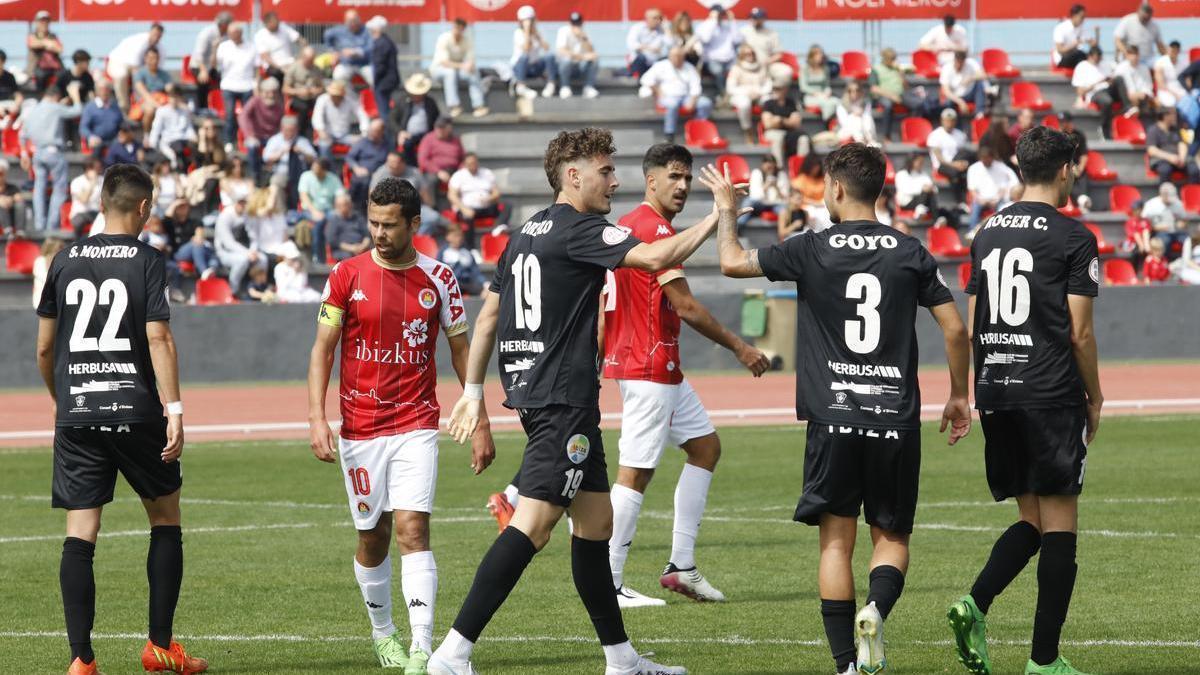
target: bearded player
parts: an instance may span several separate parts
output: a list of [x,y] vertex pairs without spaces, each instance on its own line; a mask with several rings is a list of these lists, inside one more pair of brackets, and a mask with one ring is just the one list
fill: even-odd
[[[309,412],[311,448],[318,460],[332,463],[339,454],[343,477],[359,541],[353,565],[371,623],[376,655],[383,668],[403,668],[406,675],[423,675],[431,652],[437,571],[429,543],[429,524],[437,475],[439,407],[436,397],[435,347],[439,330],[444,332],[451,351],[451,362],[462,383],[469,349],[466,318],[460,289],[451,269],[413,249],[412,237],[420,226],[420,197],[408,181],[388,178],[370,192],[367,213],[374,249],[338,264],[330,273],[318,319],[318,330],[309,365]],[[394,530],[401,557],[402,591],[409,613],[411,644],[406,646],[392,619],[390,541]],[[337,345],[341,344],[340,380],[341,430],[337,441],[325,417],[325,397]],[[484,416],[484,431],[473,440],[472,467],[477,474],[491,463],[495,452]]]

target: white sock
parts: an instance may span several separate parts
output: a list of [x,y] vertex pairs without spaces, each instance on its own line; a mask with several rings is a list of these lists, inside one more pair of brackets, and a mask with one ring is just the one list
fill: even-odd
[[408,610],[413,645],[428,653],[432,653],[432,639],[434,610],[438,581],[436,565],[432,551],[422,551],[401,556],[402,591]]
[[618,484],[613,484],[610,494],[613,513],[613,530],[609,545],[609,552],[614,588],[623,586],[623,570],[636,530],[637,521],[644,497],[640,492]]
[[712,472],[690,464],[684,464],[674,495],[674,520],[671,561],[680,569],[688,569],[695,566],[694,551],[695,543],[705,508],[707,497],[713,474]]
[[391,581],[391,568],[390,557],[388,555],[378,567],[370,568],[364,566],[354,559],[354,573],[362,594],[372,626],[372,635],[374,639],[384,638],[396,632],[396,628],[392,616]]
[[515,508],[519,500],[519,492],[518,488],[511,484],[508,484],[503,491],[503,492],[508,502]]
[[474,643],[463,636],[456,630],[451,629],[437,651],[439,658],[452,664],[463,664],[469,662],[473,649]]
[[629,640],[619,644],[603,646],[607,666],[612,667],[625,669],[635,667],[640,657]]

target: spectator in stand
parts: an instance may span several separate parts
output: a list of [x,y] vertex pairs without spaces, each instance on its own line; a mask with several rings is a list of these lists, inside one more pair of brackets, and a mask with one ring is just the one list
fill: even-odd
[[462,113],[462,109],[459,88],[461,82],[466,82],[474,117],[485,117],[489,111],[486,105],[482,84],[476,64],[476,58],[472,38],[467,32],[467,22],[460,18],[454,20],[451,30],[439,36],[435,45],[430,70],[432,77],[441,81],[443,86],[443,95],[451,117],[456,117]]
[[438,251],[437,259],[450,268],[458,282],[464,294],[472,296],[479,295],[482,291],[486,280],[478,265],[474,252],[464,245],[464,234],[461,228],[452,227],[446,233],[444,246]]
[[473,249],[477,248],[475,233],[476,222],[483,218],[494,218],[494,232],[503,232],[507,230],[513,208],[511,202],[502,199],[494,173],[489,169],[481,167],[477,156],[473,153],[468,153],[463,158],[462,167],[453,173],[448,183],[448,198],[450,203],[467,234],[468,246]]
[[777,227],[777,235],[780,242],[804,233],[807,229],[807,214],[803,207],[804,199],[803,195],[796,191],[791,191],[784,207],[781,212]]
[[1137,200],[1130,206],[1130,213],[1124,225],[1125,239],[1122,244],[1121,249],[1132,254],[1134,265],[1140,264],[1140,260],[1148,253],[1153,229],[1152,224],[1143,214],[1144,204],[1142,200]]
[[572,12],[568,24],[560,27],[556,37],[556,65],[558,74],[559,92],[560,98],[566,99],[573,95],[572,82],[578,79],[582,84],[583,97],[590,99],[596,98],[599,94],[595,86],[598,69],[598,56],[583,26],[583,16],[578,12]]
[[299,134],[299,122],[294,115],[285,115],[281,120],[279,133],[268,139],[263,149],[263,159],[266,169],[274,176],[286,176],[288,191],[287,203],[289,207],[294,207],[298,199],[297,187],[301,176],[305,169],[318,157],[318,153],[308,139]]
[[141,164],[145,157],[143,146],[134,140],[138,125],[132,122],[123,122],[119,128],[116,140],[108,145],[104,154],[104,160],[106,168],[116,164]]
[[1152,239],[1162,239],[1169,257],[1174,257],[1173,246],[1181,246],[1187,238],[1187,215],[1179,198],[1176,186],[1170,182],[1160,184],[1157,196],[1146,201],[1141,214],[1151,223],[1153,232]]
[[79,49],[72,53],[72,67],[60,69],[55,78],[55,84],[64,90],[72,82],[78,81],[81,100],[88,101],[92,98],[96,88],[96,83],[90,69],[91,55],[87,50]]
[[702,51],[702,59],[705,69],[715,82],[716,90],[722,99],[726,98],[725,86],[729,71],[737,58],[737,47],[743,38],[731,13],[718,4],[714,4],[710,8],[708,17],[697,27],[696,32]]
[[1142,268],[1143,276],[1143,283],[1148,285],[1165,283],[1171,279],[1171,271],[1166,256],[1166,250],[1163,240],[1155,239],[1150,242],[1149,251],[1144,260]]
[[289,101],[290,107],[299,122],[300,134],[311,139],[312,135],[311,118],[317,98],[324,92],[324,74],[315,64],[316,53],[313,47],[307,46],[301,49],[299,58],[286,70],[283,83],[283,94]]
[[1140,50],[1136,45],[1129,45],[1125,52],[1125,59],[1119,63],[1113,72],[1113,78],[1123,80],[1125,94],[1131,107],[1126,111],[1127,115],[1136,114],[1135,107],[1144,112],[1150,112],[1157,108],[1154,87],[1154,78],[1148,66],[1141,61]]
[[94,156],[103,157],[107,146],[115,140],[124,121],[124,117],[113,95],[111,83],[103,79],[96,85],[95,96],[84,108],[81,114],[79,129],[81,141],[86,142]]
[[35,15],[31,30],[26,39],[28,53],[27,66],[35,82],[36,92],[40,95],[54,76],[64,67],[61,58],[63,46],[59,38],[50,31],[51,14],[45,10],[39,10]]
[[1061,131],[1065,134],[1076,144],[1076,160],[1073,170],[1075,177],[1075,182],[1072,194],[1076,204],[1082,205],[1090,202],[1089,192],[1090,182],[1087,172],[1088,156],[1088,145],[1085,134],[1076,128],[1072,114],[1065,110],[1057,114]]
[[123,38],[109,54],[106,71],[109,78],[113,81],[117,99],[122,110],[129,111],[132,74],[142,67],[147,50],[158,45],[164,32],[163,25],[154,22],[146,33],[135,33]]
[[837,125],[837,136],[840,143],[855,142],[878,146],[872,106],[863,89],[862,84],[857,81],[851,81],[846,84],[844,95],[839,101],[836,113]]
[[167,86],[166,92],[168,99],[167,104],[159,109],[149,133],[144,142],[146,148],[157,150],[179,172],[186,172],[188,163],[187,158],[193,153],[198,136],[182,92],[178,85],[172,83]]
[[196,165],[200,167],[210,165],[215,165],[219,166],[225,163],[226,157],[216,121],[211,117],[206,116],[201,118],[196,149]]
[[369,231],[364,216],[355,212],[350,196],[344,192],[339,192],[335,197],[332,211],[325,216],[325,230],[334,261],[339,262],[360,254],[373,248]]
[[697,119],[707,119],[711,114],[713,106],[712,100],[702,95],[701,78],[695,66],[685,60],[683,47],[676,46],[670,49],[667,59],[656,63],[643,75],[640,81],[641,87],[649,87],[659,107],[664,110],[664,123],[663,128],[667,143],[673,143],[677,131],[679,118],[686,111],[692,112]]
[[[979,147],[989,146],[993,152],[993,156],[1007,164],[1012,168],[1016,168],[1015,148],[1016,140],[1010,133],[1011,129],[1009,123],[1007,113],[997,108],[992,111],[991,120],[987,129],[978,139]],[[1032,121],[1032,111],[1023,110],[1018,113],[1028,113]]]
[[338,57],[333,72],[333,79],[349,82],[356,74],[362,77],[369,85],[372,81],[372,75],[370,67],[370,56],[371,38],[357,11],[350,9],[345,12],[343,24],[332,27],[325,32],[324,43]]
[[1113,78],[1109,65],[1102,62],[1102,50],[1096,45],[1089,50],[1087,59],[1076,66],[1071,82],[1078,96],[1074,107],[1084,109],[1093,104],[1098,108],[1101,116],[1100,138],[1109,138],[1113,113],[1113,102],[1121,103],[1123,108],[1128,106],[1128,98],[1125,94],[1124,78]]
[[626,44],[628,51],[628,69],[630,77],[639,78],[653,65],[665,57],[672,43],[671,35],[664,24],[664,18],[661,10],[654,8],[646,9],[643,22],[634,24],[627,33]]
[[239,233],[247,232],[247,198],[241,195],[233,205],[222,210],[216,221],[214,242],[215,250],[221,265],[229,270],[229,281],[234,293],[239,296],[243,296],[243,283],[250,267],[266,268],[267,262],[266,256],[248,246],[240,240]]
[[1036,126],[1036,120],[1033,110],[1028,108],[1022,108],[1018,112],[1016,124],[1008,127],[1007,132],[1011,143],[1015,147],[1020,138],[1023,134]]
[[5,159],[0,158],[0,236],[11,236],[19,229],[24,229],[19,225],[23,224],[25,210],[23,193],[18,186],[8,181],[9,162]]
[[200,278],[207,279],[215,275],[220,261],[212,244],[207,241],[204,227],[195,227],[191,236],[179,249],[175,254],[174,258],[177,263],[186,262],[191,262]]
[[698,67],[701,62],[701,47],[699,39],[695,32],[692,18],[686,10],[680,10],[672,21],[670,29],[671,41],[671,46],[677,46],[683,49],[686,60],[693,65]]
[[1172,270],[1182,283],[1193,286],[1200,285],[1200,225],[1193,227],[1191,238],[1185,241],[1181,256],[1172,265]]
[[204,27],[197,35],[191,52],[188,66],[191,73],[196,79],[195,95],[193,109],[198,112],[209,108],[209,92],[217,87],[220,80],[220,73],[216,61],[216,51],[220,43],[225,39],[230,25],[233,21],[233,14],[228,11],[221,11],[216,16],[214,22]]
[[967,147],[968,141],[965,134],[957,127],[957,114],[953,108],[947,108],[941,113],[939,126],[930,133],[926,141],[934,171],[949,180],[956,200],[961,203],[966,198],[966,173],[973,159]]
[[279,82],[272,78],[265,78],[259,83],[258,92],[250,98],[238,116],[239,124],[251,173],[256,181],[261,181],[263,166],[262,152],[264,144],[280,131],[281,121],[285,114],[285,105],[279,93]]
[[749,145],[756,144],[753,110],[758,103],[770,96],[772,85],[772,78],[765,65],[758,60],[756,49],[743,42],[738,49],[738,60],[730,70],[725,87],[730,103],[736,112],[745,142]]
[[938,213],[937,202],[937,188],[932,177],[926,169],[927,157],[920,153],[913,153],[907,160],[904,166],[895,176],[896,204],[902,209],[913,212],[914,220],[922,221],[932,217]]
[[152,47],[146,50],[144,58],[144,65],[133,74],[133,90],[141,112],[141,118],[143,133],[148,133],[152,125],[158,107],[167,103],[166,88],[171,82],[171,75],[161,68],[161,58],[157,47]]
[[1172,182],[1172,177],[1175,172],[1183,172],[1187,183],[1200,183],[1200,168],[1194,158],[1188,157],[1188,146],[1182,139],[1178,126],[1175,108],[1165,108],[1156,114],[1156,123],[1146,131],[1146,156],[1149,167],[1157,176],[1160,183]]
[[968,227],[973,231],[980,221],[983,213],[987,211],[996,212],[1012,202],[1012,191],[1020,183],[1014,171],[1004,163],[996,159],[991,149],[985,146],[979,149],[978,160],[967,169],[967,187],[972,201]]
[[1165,107],[1174,107],[1177,102],[1187,97],[1188,93],[1179,80],[1179,74],[1188,64],[1183,61],[1181,55],[1181,43],[1175,39],[1168,46],[1168,52],[1154,61],[1153,75],[1159,105]]
[[346,82],[335,78],[326,87],[326,92],[316,99],[312,120],[316,143],[319,153],[324,157],[332,157],[334,145],[351,145],[359,139],[359,130],[367,127],[370,120],[355,98],[347,95]]
[[179,200],[183,199],[186,188],[186,181],[181,174],[172,172],[170,163],[165,160],[158,160],[154,165],[151,175],[154,186],[154,201],[151,215],[161,218],[165,217],[168,210]]
[[259,63],[266,68],[267,76],[275,79],[282,85],[286,70],[295,63],[297,50],[307,45],[306,40],[291,26],[282,22],[275,11],[269,11],[263,15],[263,26],[255,33],[254,44],[259,56]]
[[372,39],[370,53],[371,70],[373,74],[372,81],[373,94],[377,105],[379,118],[387,121],[391,109],[393,96],[400,85],[400,75],[398,65],[398,51],[395,43],[386,32],[387,20],[379,14],[369,20],[366,25]]
[[403,151],[406,162],[410,165],[417,165],[417,149],[421,141],[439,118],[439,109],[436,102],[428,94],[432,86],[430,78],[421,73],[414,73],[405,82],[405,89],[407,96],[393,111],[392,126],[398,130],[396,144]]
[[531,80],[541,77],[545,77],[546,83],[540,94],[544,97],[553,96],[555,91],[555,62],[552,49],[538,31],[535,9],[529,5],[522,5],[517,12],[518,25],[513,34],[513,50],[511,61],[516,94],[529,99],[536,98],[536,92],[527,85]]
[[216,56],[217,65],[221,73],[220,86],[222,98],[225,109],[225,120],[224,135],[227,153],[231,153],[237,141],[239,103],[245,105],[253,94],[258,74],[258,55],[254,46],[244,36],[244,25],[236,21],[228,28],[228,39],[218,45]]
[[97,158],[88,159],[84,172],[70,181],[69,190],[71,199],[68,214],[69,221],[77,239],[82,238],[85,232],[99,214],[101,206],[100,200],[104,169],[103,161]]
[[[68,91],[71,102],[69,106],[62,103],[62,96],[56,85],[48,87],[40,101],[28,110],[18,136],[21,146],[21,166],[27,172],[34,171],[33,201],[34,229],[44,231],[57,224],[61,208],[68,198],[68,163],[65,155],[66,141],[63,121],[80,117],[82,108],[80,100],[78,83],[74,83]],[[28,155],[27,148],[30,142],[34,149],[32,156]],[[47,204],[46,195],[48,186],[52,190]]]
[[738,215],[738,226],[743,226],[752,219],[768,212],[778,215],[785,205],[790,191],[788,178],[785,172],[781,170],[779,164],[774,155],[766,154],[761,158],[759,166],[752,170],[749,183],[748,194],[742,205],[743,209],[750,208],[749,212]]
[[791,180],[791,187],[793,194],[799,193],[802,197],[802,204],[806,214],[806,219],[809,229],[816,232],[826,229],[831,226],[830,216],[824,201],[825,178],[821,156],[811,153],[804,158],[797,176]]
[[761,122],[763,127],[763,134],[780,166],[786,166],[790,157],[797,155],[806,156],[809,150],[809,140],[802,130],[802,115],[795,101],[789,94],[791,83],[790,78],[786,80],[776,80],[772,87],[772,98],[762,104]]
[[1095,27],[1095,34],[1091,37],[1086,36],[1083,24],[1086,17],[1086,8],[1081,4],[1076,4],[1071,6],[1068,17],[1054,27],[1053,36],[1052,63],[1060,68],[1071,70],[1087,58],[1087,49],[1097,45],[1099,40],[1099,27]]
[[6,69],[7,55],[4,50],[0,50],[0,113],[6,114],[18,110],[21,96],[20,89],[13,74]]
[[1144,1],[1135,12],[1124,16],[1119,22],[1114,30],[1114,39],[1117,55],[1121,57],[1126,57],[1130,47],[1136,46],[1140,54],[1149,61],[1159,54],[1165,54],[1167,49],[1162,39],[1159,25],[1153,19],[1153,9],[1148,1]]
[[439,184],[447,185],[452,175],[462,164],[465,153],[460,140],[453,132],[453,124],[449,118],[441,117],[435,123],[433,133],[426,134],[418,146],[418,167],[426,184],[432,189]]
[[246,226],[251,248],[267,256],[276,257],[281,256],[288,241],[288,227],[286,218],[283,189],[279,185],[280,181],[273,181],[268,187],[258,188],[252,193],[247,203],[247,221]]
[[254,182],[248,175],[245,160],[239,155],[232,155],[224,168],[220,183],[221,208],[225,209],[233,205],[240,199],[248,199],[255,188]]
[[940,66],[945,66],[953,61],[955,53],[961,51],[970,52],[970,45],[966,29],[962,26],[957,24],[956,18],[952,15],[945,15],[941,25],[930,28],[919,41],[917,48],[933,52],[937,55]]
[[968,57],[966,51],[956,51],[951,61],[941,67],[939,78],[941,95],[947,104],[955,106],[959,114],[965,116],[971,111],[970,105],[974,105],[974,114],[977,119],[986,115],[988,82],[986,73],[976,60]]
[[833,94],[829,64],[825,52],[821,46],[813,44],[808,51],[805,60],[801,65],[799,86],[802,97],[802,102],[805,108],[818,108],[823,121],[827,122],[834,117],[837,105],[837,100]]
[[52,260],[65,246],[65,242],[60,238],[51,236],[43,240],[38,258],[34,261],[32,273],[33,280],[32,291],[32,299],[35,309],[40,305],[42,293]]
[[875,103],[881,106],[883,114],[883,136],[886,141],[891,141],[896,117],[895,106],[902,105],[908,108],[911,114],[924,117],[928,112],[928,106],[923,96],[908,87],[905,70],[898,64],[896,50],[886,46],[881,52],[881,61],[873,66],[868,81],[869,93]]
[[312,225],[312,243],[314,260],[319,263],[324,263],[326,258],[325,246],[326,242],[325,231],[326,219],[333,206],[335,197],[344,191],[343,184],[332,174],[330,160],[322,158],[313,162],[310,169],[302,174],[299,181],[299,205],[303,215]]
[[387,141],[384,120],[377,118],[369,122],[366,135],[354,144],[346,155],[345,164],[350,170],[350,196],[355,204],[366,204],[369,191],[369,185],[374,172],[385,164],[390,147]]
[[778,32],[766,26],[767,12],[760,7],[753,7],[749,13],[750,23],[741,27],[741,43],[748,45],[754,49],[757,60],[772,74],[778,72],[780,77],[792,75],[790,68],[785,71],[774,68],[774,64],[778,63],[783,52]]
[[384,164],[377,168],[372,175],[369,183],[368,190],[372,190],[383,178],[392,178],[406,180],[418,189],[422,182],[420,173],[413,167],[408,164],[401,153],[395,150],[390,150],[387,155]]
[[249,301],[269,304],[277,302],[278,298],[268,270],[262,267],[254,266],[249,271],[245,299]]
[[316,303],[321,301],[322,297],[321,293],[309,285],[309,279],[299,250],[294,243],[288,241],[282,250],[280,262],[274,267],[274,274],[276,286],[276,294],[278,301],[286,303]]

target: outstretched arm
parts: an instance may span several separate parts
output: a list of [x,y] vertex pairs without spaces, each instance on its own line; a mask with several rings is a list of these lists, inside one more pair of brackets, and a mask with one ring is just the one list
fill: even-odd
[[769,361],[763,352],[747,343],[717,320],[711,313],[691,292],[687,280],[681,277],[668,282],[663,288],[664,293],[671,304],[682,319],[703,336],[733,352],[737,359],[757,378],[769,368]]
[[969,433],[972,420],[968,398],[969,355],[970,345],[965,327],[953,301],[942,304],[929,309],[943,331],[951,384],[950,397],[944,409],[940,429],[943,433],[950,426],[948,442],[951,446]]
[[[483,414],[483,383],[485,379],[487,365],[491,358],[496,334],[499,311],[499,293],[489,290],[475,322],[475,334],[470,347],[466,370],[463,395],[453,408],[449,425],[449,432],[456,441],[463,445],[473,435]],[[476,468],[477,472],[483,468]]]
[[680,265],[698,249],[713,231],[717,223],[716,219],[710,216],[703,219],[693,226],[677,234],[649,243],[642,243],[629,250],[621,261],[620,266],[651,272],[657,272]]

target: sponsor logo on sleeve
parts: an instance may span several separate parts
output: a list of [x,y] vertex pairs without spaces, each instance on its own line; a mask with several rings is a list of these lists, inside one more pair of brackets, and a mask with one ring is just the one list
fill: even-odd
[[604,228],[602,234],[602,239],[604,243],[611,246],[619,244],[628,238],[629,233],[615,226],[609,225]]
[[569,439],[566,448],[566,453],[571,462],[575,464],[580,464],[587,459],[590,452],[590,441],[584,434],[576,434]]

